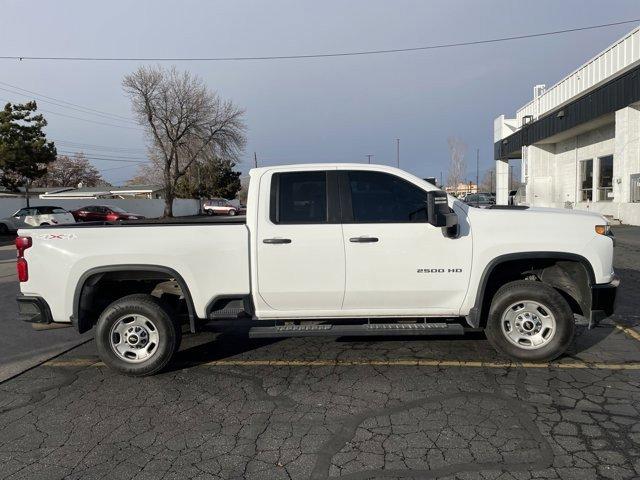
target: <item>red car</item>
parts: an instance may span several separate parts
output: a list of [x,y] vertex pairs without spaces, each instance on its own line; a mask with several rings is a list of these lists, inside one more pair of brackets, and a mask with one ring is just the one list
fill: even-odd
[[127,212],[120,207],[108,205],[90,205],[71,212],[77,222],[96,221],[110,221],[129,220],[144,219],[144,216]]

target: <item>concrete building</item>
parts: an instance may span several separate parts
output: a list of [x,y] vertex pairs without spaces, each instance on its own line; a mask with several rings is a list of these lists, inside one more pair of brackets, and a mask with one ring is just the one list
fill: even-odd
[[445,191],[455,196],[459,196],[467,194],[473,194],[478,193],[478,188],[476,183],[470,181],[466,183],[462,182],[455,186],[446,186]]
[[496,164],[496,191],[498,204],[507,204],[508,190],[509,160],[521,162],[521,180],[526,186],[525,203],[534,206],[585,209],[595,211],[628,224],[640,225],[640,27],[638,27],[552,86],[536,85],[533,89],[533,99],[516,111],[515,118],[497,117],[494,122],[494,149]]

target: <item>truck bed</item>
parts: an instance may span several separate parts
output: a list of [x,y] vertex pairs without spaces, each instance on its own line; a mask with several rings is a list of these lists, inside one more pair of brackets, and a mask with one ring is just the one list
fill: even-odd
[[231,225],[246,224],[246,216],[190,216],[188,217],[179,217],[167,218],[149,219],[131,220],[112,222],[105,221],[79,222],[71,224],[50,225],[39,227],[31,227],[34,228],[50,229],[73,228],[100,227],[100,226],[109,227],[144,226],[189,225]]
[[29,279],[21,284],[22,294],[42,297],[48,302],[54,321],[68,322],[73,313],[74,292],[87,276],[96,272],[138,270],[147,266],[166,269],[182,279],[189,289],[198,318],[206,318],[206,308],[214,298],[232,295],[248,295],[250,291],[249,270],[249,233],[244,218],[195,217],[163,220],[146,220],[119,222],[91,222],[24,229],[19,229],[19,235],[32,237],[32,246],[24,252],[29,266]]

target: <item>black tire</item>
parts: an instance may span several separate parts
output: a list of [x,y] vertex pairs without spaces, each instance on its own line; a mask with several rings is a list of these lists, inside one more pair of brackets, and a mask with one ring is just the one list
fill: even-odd
[[0,235],[7,235],[9,232],[9,230],[6,224],[2,223],[0,223]]
[[[171,310],[155,297],[144,294],[134,294],[120,298],[109,305],[102,313],[97,322],[95,336],[97,347],[100,357],[105,364],[120,373],[131,376],[146,376],[156,374],[165,368],[171,361],[174,355],[178,351],[181,339],[181,326],[171,314]],[[152,321],[158,335],[158,344],[153,354],[147,359],[138,363],[134,363],[119,356],[112,347],[111,330],[117,322],[128,314],[142,315]]]
[[207,215],[209,216],[213,216],[214,214],[215,213],[211,210],[205,210]]
[[44,222],[39,225],[40,226],[49,226],[50,224],[46,222]]
[[232,209],[228,212],[229,217],[230,216],[235,216],[236,214],[236,210]]
[[[562,355],[570,345],[573,339],[575,331],[575,321],[570,306],[560,293],[548,285],[537,281],[515,281],[504,285],[496,293],[492,300],[485,330],[486,337],[496,350],[513,358],[524,361],[550,361]],[[544,344],[534,349],[521,347],[512,342],[503,331],[502,319],[508,308],[518,302],[527,300],[537,302],[555,318],[555,332]]]

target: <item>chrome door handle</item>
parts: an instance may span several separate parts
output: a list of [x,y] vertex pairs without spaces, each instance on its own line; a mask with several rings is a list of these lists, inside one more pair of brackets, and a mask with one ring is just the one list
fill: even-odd
[[266,238],[268,239],[263,239],[263,243],[268,244],[289,244],[291,243],[291,239],[285,238]]
[[374,243],[379,241],[379,239],[375,237],[359,236],[361,237],[352,237],[348,240],[353,243]]

